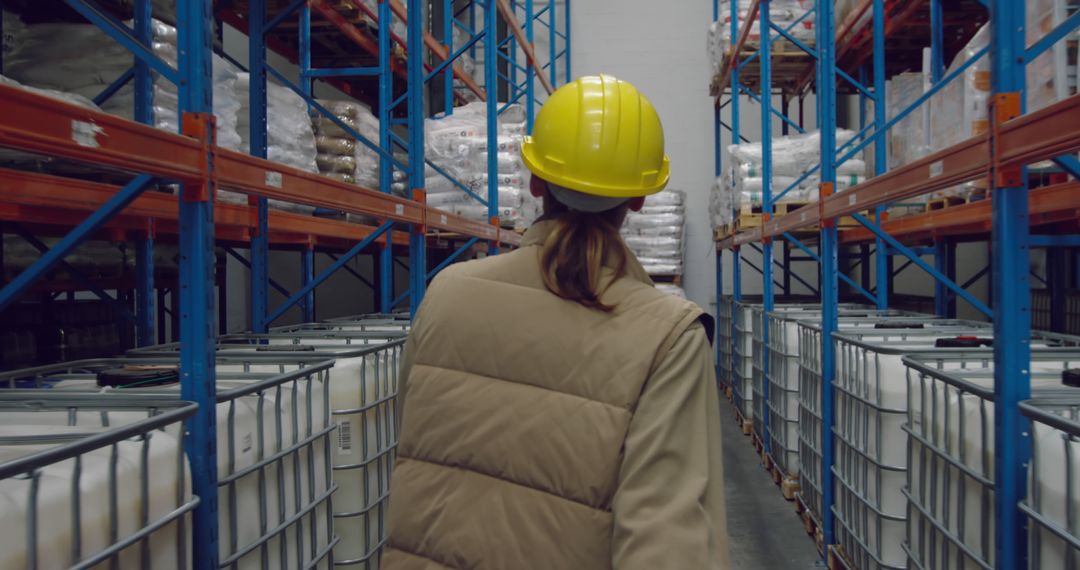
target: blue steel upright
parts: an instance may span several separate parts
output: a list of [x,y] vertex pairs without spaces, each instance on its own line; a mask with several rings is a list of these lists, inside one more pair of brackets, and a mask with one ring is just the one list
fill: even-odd
[[[453,40],[454,20],[455,16],[453,0],[442,0],[443,26],[443,43],[446,50],[447,57],[451,57],[454,53],[454,44]],[[443,72],[444,106],[444,113],[450,116],[453,112],[455,100],[454,97],[454,86],[453,63],[447,66]]]
[[[821,477],[822,501],[821,523],[826,547],[835,543],[832,510],[834,499],[834,488],[832,468],[834,461],[834,441],[832,435],[834,416],[833,378],[835,373],[835,353],[831,335],[838,329],[838,285],[837,232],[834,220],[822,220],[820,241],[821,257],[822,347],[821,413],[822,469]],[[817,0],[817,16],[816,25],[818,53],[816,75],[818,115],[819,119],[821,168],[820,173],[821,189],[835,186],[836,124],[836,99],[835,34],[834,4],[832,0]]]
[[[378,108],[379,128],[379,145],[386,153],[380,153],[379,161],[380,167],[380,191],[387,193],[391,191],[394,164],[391,158],[394,148],[391,139],[391,105],[394,100],[393,91],[394,74],[391,68],[391,53],[390,42],[391,24],[393,16],[388,2],[380,1],[378,5],[378,16],[380,24],[378,28],[379,102]],[[380,311],[384,313],[393,311],[394,284],[393,243],[392,245],[393,228],[385,234],[384,244],[380,250],[378,275],[379,279],[378,290]]]
[[[873,0],[872,10],[873,32],[873,55],[874,105],[874,176],[885,174],[887,168],[887,139],[885,126],[887,119],[885,52],[885,23],[884,0]],[[876,301],[877,308],[883,310],[888,308],[888,296],[892,279],[888,262],[890,254],[888,248],[882,239],[875,237]],[[883,220],[884,206],[878,206],[874,211],[875,223],[880,227]]]
[[[730,73],[731,104],[731,124],[730,128],[732,144],[739,144],[741,131],[739,96],[740,92],[738,66],[734,65]],[[741,300],[741,254],[737,245],[732,251],[733,266],[732,270],[733,282],[732,296],[734,303]],[[730,36],[733,41],[738,37],[738,2],[729,2],[730,30]],[[732,344],[731,350],[734,356],[737,343],[736,324],[736,318],[732,318],[731,340]],[[724,86],[718,86],[722,93]]]
[[[266,159],[268,146],[267,123],[267,86],[265,29],[266,19],[266,0],[250,0],[248,17],[249,81],[249,151],[252,156]],[[256,202],[257,218],[250,247],[251,311],[251,330],[256,333],[266,333],[268,325],[269,278],[268,205],[266,197],[257,197]]]
[[[772,113],[771,42],[769,38],[770,0],[761,0],[759,10],[759,26],[761,31],[760,50],[760,83],[762,143],[762,206],[763,218],[771,218],[773,212],[772,195],[772,148],[773,140]],[[762,393],[754,397],[762,397],[762,444],[766,453],[771,454],[769,415],[769,334],[767,320],[774,307],[773,272],[773,246],[771,238],[767,238],[762,246],[763,309],[762,336]]]
[[[209,179],[201,185],[189,182],[183,185],[179,205],[180,231],[180,299],[183,309],[180,313],[181,352],[180,357],[181,397],[198,404],[198,411],[187,422],[184,448],[189,458],[193,493],[201,499],[194,512],[192,541],[194,568],[201,570],[216,570],[218,566],[218,514],[215,361],[216,328],[214,321],[214,248],[213,197],[215,189]],[[198,0],[177,0],[178,35],[179,57],[179,108],[182,113],[210,113],[212,109],[212,22],[211,3]],[[210,169],[214,167],[211,155],[207,157]]]
[[[153,344],[156,339],[155,329],[156,317],[155,305],[154,258],[153,254],[154,240],[152,222],[148,221],[148,226],[145,232],[136,239],[135,247],[136,287],[136,342],[139,347]],[[152,98],[153,92],[150,66],[137,56],[134,60],[134,103],[133,116],[136,121],[145,124],[153,124]],[[135,38],[144,45],[150,46],[152,42],[152,13],[150,0],[136,0],[134,8],[133,23]]]
[[[526,88],[526,134],[531,135],[536,112],[535,70],[530,70],[526,72],[525,90]],[[535,48],[534,27],[535,22],[534,9],[534,0],[525,0],[524,8],[526,15],[524,31],[528,43]]]
[[[488,221],[492,223],[499,214],[498,197],[498,65],[498,13],[495,0],[489,0],[485,11],[484,62],[487,124],[487,165],[488,183],[487,192]],[[494,255],[498,253],[497,243],[489,240],[489,254]],[[552,69],[554,69],[554,60],[552,60]]]
[[[423,39],[426,19],[424,0],[408,0],[407,6],[409,15],[407,40],[409,56],[407,62],[408,92],[407,102],[408,123],[409,181],[410,192],[425,188],[425,151],[424,147],[425,109],[424,59],[420,54],[424,53]],[[410,310],[414,318],[420,306],[426,287],[426,229],[423,224],[410,226],[409,240]],[[380,29],[387,27],[388,20],[381,20]],[[496,60],[492,58],[484,63],[492,63]],[[494,122],[494,117],[489,115],[489,122]],[[494,99],[489,91],[489,101]],[[380,6],[387,6],[385,1]]]
[[[1030,461],[1031,447],[1028,423],[1018,409],[1019,402],[1030,398],[1030,298],[1028,240],[1029,215],[1025,173],[1022,169],[1013,180],[997,180],[1004,173],[991,171],[991,182],[993,186],[991,248],[993,261],[992,284],[994,319],[994,390],[995,398],[994,435],[995,527],[996,563],[999,568],[1026,568],[1027,519],[1018,506],[1026,494],[1026,465]],[[1011,0],[989,0],[991,39],[990,46],[992,97],[1014,95],[1022,112],[1025,96],[1025,67],[1016,61],[1023,61],[1025,8],[1024,3]]]

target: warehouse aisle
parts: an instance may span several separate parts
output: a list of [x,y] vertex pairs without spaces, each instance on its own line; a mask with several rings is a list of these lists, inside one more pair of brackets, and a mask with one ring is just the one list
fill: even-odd
[[740,432],[731,420],[731,407],[725,400],[721,404],[724,417],[723,428],[723,456],[731,562],[733,568],[763,570],[797,570],[821,567],[813,542],[805,532],[792,503],[785,500],[761,467],[760,460],[747,437]]

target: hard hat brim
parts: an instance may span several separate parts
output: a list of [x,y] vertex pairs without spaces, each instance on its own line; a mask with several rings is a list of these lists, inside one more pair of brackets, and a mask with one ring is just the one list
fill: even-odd
[[523,163],[530,172],[546,181],[574,191],[596,196],[616,198],[632,198],[648,196],[660,192],[667,186],[670,176],[670,160],[665,153],[660,170],[657,174],[654,183],[635,186],[616,186],[597,184],[589,181],[576,179],[559,173],[553,172],[543,166],[542,162],[535,157],[535,147],[532,141],[532,137],[527,136],[522,140],[521,153]]

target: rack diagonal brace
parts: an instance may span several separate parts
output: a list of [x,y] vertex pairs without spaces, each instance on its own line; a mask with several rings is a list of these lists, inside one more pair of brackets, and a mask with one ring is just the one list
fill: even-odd
[[65,0],[65,3],[119,43],[136,57],[151,67],[158,73],[174,84],[179,84],[179,75],[177,70],[160,58],[148,47],[138,40],[132,30],[100,7],[92,0]]
[[92,213],[38,260],[17,276],[0,291],[0,312],[8,306],[54,266],[58,263],[78,244],[120,212],[146,189],[155,179],[145,174],[136,177],[99,208]]
[[371,234],[352,248],[304,286],[290,296],[268,316],[266,322],[270,323],[281,317],[288,309],[302,300],[311,291],[320,285],[339,269],[374,242],[395,224],[391,220],[382,224]]
[[915,264],[951,290],[958,296],[992,319],[994,312],[981,301],[963,289],[961,287],[921,259],[917,254],[909,249],[875,224],[860,214],[855,213],[851,215],[872,233],[898,252],[909,259]]

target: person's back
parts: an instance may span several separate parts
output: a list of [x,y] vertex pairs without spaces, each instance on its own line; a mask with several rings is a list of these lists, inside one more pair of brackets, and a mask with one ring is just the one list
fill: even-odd
[[[447,268],[432,282],[408,342],[400,415],[401,435],[391,488],[390,533],[382,567],[392,570],[416,568],[540,569],[720,568],[726,564],[726,541],[720,466],[718,404],[704,315],[696,305],[658,291],[616,234],[625,212],[583,214],[555,200],[565,191],[544,186],[546,219],[532,226],[518,251]],[[583,298],[575,298],[574,287],[553,282],[580,279]],[[587,255],[567,250],[575,244],[597,246]],[[558,270],[575,267],[574,278]]]

